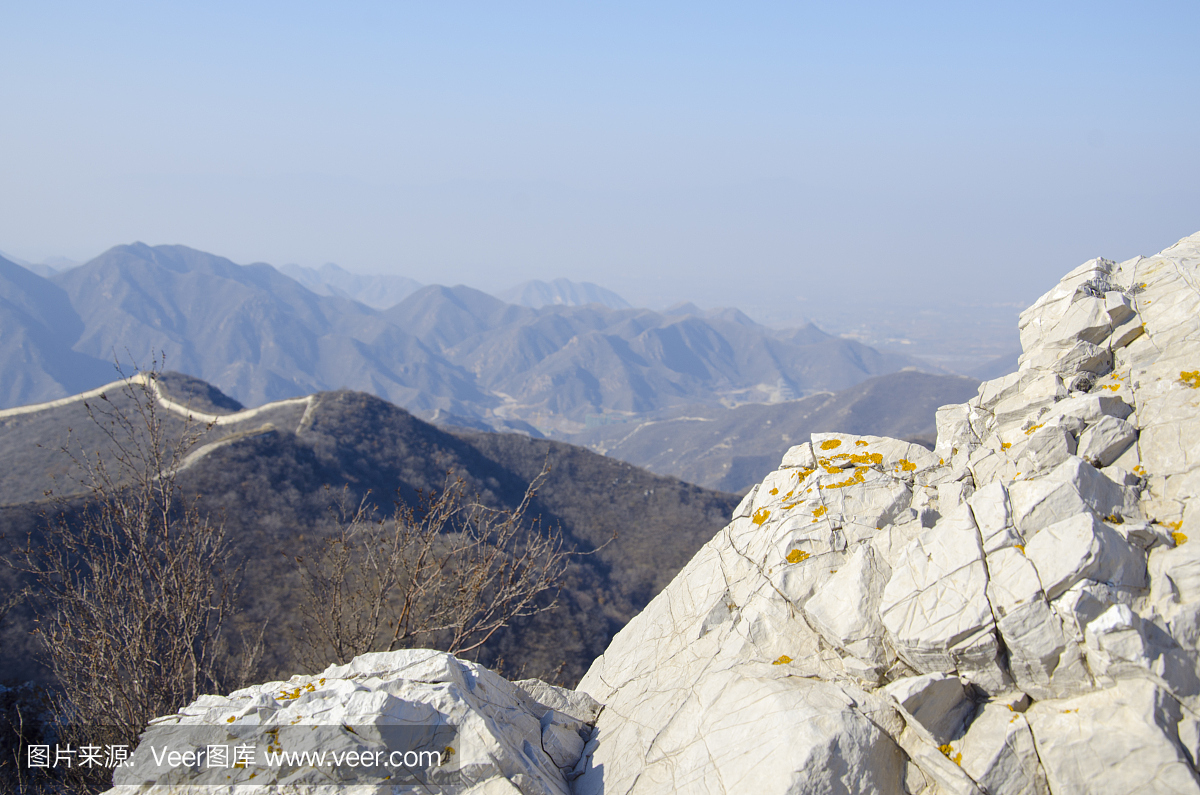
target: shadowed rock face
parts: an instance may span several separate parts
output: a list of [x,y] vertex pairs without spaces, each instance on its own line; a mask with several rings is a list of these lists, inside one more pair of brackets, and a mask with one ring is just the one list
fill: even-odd
[[[1200,792],[1196,763],[1200,745],[1200,392],[1200,234],[1155,256],[1119,263],[1093,259],[1070,273],[1021,317],[1023,352],[1017,373],[981,384],[974,399],[938,410],[936,449],[884,437],[823,433],[789,449],[778,468],[747,494],[726,525],[615,638],[572,694],[559,692],[561,711],[586,726],[543,716],[535,729],[519,694],[493,683],[500,696],[463,712],[464,724],[507,708],[493,770],[466,792],[563,792],[565,786],[538,773],[555,751],[571,793],[1059,793]],[[405,675],[406,662],[363,659],[329,677],[355,674],[404,692],[424,679]],[[505,768],[506,750],[528,742],[521,772]],[[350,694],[335,697],[338,722],[350,705],[368,703]],[[229,713],[235,694],[217,704],[212,723]],[[366,714],[377,718],[398,707],[380,700]],[[583,694],[604,707],[583,714]],[[180,713],[200,715],[207,703]]]

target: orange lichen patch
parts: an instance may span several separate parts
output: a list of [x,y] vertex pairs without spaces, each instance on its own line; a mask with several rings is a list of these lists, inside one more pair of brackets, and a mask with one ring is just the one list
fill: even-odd
[[1012,447],[1012,443],[1010,442],[1005,442],[1001,443],[1001,449],[1004,450],[1010,449]]
[[939,458],[939,465],[944,465],[945,463],[944,458]]
[[777,495],[779,491],[777,487],[772,489],[768,492],[772,495]]
[[813,511],[813,515],[817,517],[822,516],[826,514],[828,510],[826,506],[819,506]]
[[831,450],[836,448],[841,445],[841,440],[835,439],[830,439],[825,441],[820,444],[820,448],[823,450]]
[[883,459],[882,454],[878,453],[865,453],[859,454],[841,453],[832,456],[830,460],[835,460],[842,459],[858,465],[871,465],[869,464],[882,465]]
[[829,474],[841,474],[842,469],[839,467],[823,464],[822,467]]
[[862,466],[856,468],[853,475],[846,480],[839,482],[822,486],[822,488],[829,489],[842,488],[856,484],[860,484],[864,482],[864,473],[868,471],[868,467]]
[[1113,524],[1123,524],[1124,520],[1123,517],[1117,514],[1113,513],[1108,515],[1104,517],[1104,521]]
[[231,716],[227,719],[227,723],[231,723],[235,721],[235,716]]
[[1013,546],[1023,555],[1025,554],[1025,546],[1021,544],[1017,544]]
[[770,515],[770,511],[764,507],[755,512],[752,516],[752,522],[756,525],[761,525],[766,522]]
[[797,476],[798,482],[802,482],[810,475],[815,471],[815,469],[805,468],[799,468],[797,471]]
[[939,746],[938,750],[942,752],[946,757],[956,764],[961,765],[962,756],[961,752],[955,752],[951,744],[948,743],[943,745]]
[[1145,474],[1145,468],[1139,464],[1132,469],[1135,474],[1141,475]]
[[1109,390],[1115,392],[1119,391],[1120,387],[1120,384],[1112,384],[1108,385],[1101,385],[1100,388]]
[[855,443],[856,446],[868,446],[869,444],[868,442],[861,440],[856,440]]
[[1177,547],[1187,542],[1188,536],[1181,532],[1176,531],[1171,533],[1171,535]]
[[897,471],[908,472],[915,471],[917,467],[915,463],[909,461],[906,459],[902,458],[897,461],[896,468]]
[[1039,429],[1045,426],[1043,422],[1042,424],[1037,424],[1024,431],[1026,435],[1030,435]]
[[1196,370],[1194,371],[1181,371],[1180,376],[1180,380],[1187,386],[1189,386],[1194,389],[1200,389],[1200,370]]
[[772,662],[772,665],[781,665],[791,663],[792,659],[788,655],[784,654],[779,657],[779,658]]
[[810,557],[810,553],[797,549],[792,549],[786,557],[787,562],[794,564],[801,562]]
[[1075,709],[1067,709],[1061,710],[1061,713],[1064,714],[1078,713],[1079,709],[1077,708],[1073,708]]
[[1182,520],[1171,522],[1157,522],[1162,526],[1166,527],[1174,531],[1179,531],[1182,526]]

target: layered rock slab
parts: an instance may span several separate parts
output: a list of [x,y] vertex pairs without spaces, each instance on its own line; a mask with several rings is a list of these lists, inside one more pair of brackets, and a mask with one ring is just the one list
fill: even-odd
[[[222,696],[205,695],[176,714],[158,718],[149,726],[126,767],[117,768],[111,795],[151,792],[224,794],[350,792],[368,795],[403,792],[569,795],[572,775],[601,706],[585,695],[533,680],[511,683],[486,668],[434,650],[406,650],[363,655],[319,674],[253,686]],[[419,766],[414,757],[406,765],[404,753],[417,750],[438,752],[437,763],[421,761],[422,779],[402,784],[402,773]],[[232,748],[258,746],[242,765],[228,754],[214,765],[211,747]],[[166,749],[185,755],[180,765],[163,764]],[[380,762],[369,767],[359,762],[368,758]],[[397,736],[402,745],[387,742]],[[389,760],[392,750],[401,755]]]
[[781,467],[747,495],[732,521],[615,640],[578,686],[606,705],[587,748],[577,792],[865,792],[954,793],[1199,792],[1200,554],[1189,540],[1200,527],[1200,234],[1153,257],[1083,263],[1022,315],[1019,372],[981,385],[975,400],[938,410],[938,443],[933,453],[895,440],[822,433],[789,451]]

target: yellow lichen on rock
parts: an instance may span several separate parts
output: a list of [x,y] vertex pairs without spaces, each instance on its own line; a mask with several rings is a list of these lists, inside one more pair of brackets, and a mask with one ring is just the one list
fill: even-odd
[[822,486],[822,488],[829,489],[837,489],[863,483],[864,481],[864,473],[868,471],[868,467],[861,466],[856,468],[853,475],[846,480],[839,482]]
[[948,743],[943,745],[939,746],[938,750],[942,752],[946,757],[956,764],[961,766],[962,755],[961,752],[955,752],[951,744]]
[[1183,384],[1194,389],[1200,389],[1200,370],[1195,370],[1193,371],[1181,371],[1180,375],[1180,379]]
[[788,655],[784,654],[771,663],[774,665],[781,665],[791,663],[792,659]]
[[770,516],[770,511],[764,507],[754,512],[752,516],[752,522],[756,525],[763,525]]
[[864,453],[858,454],[844,453],[840,453],[831,457],[829,461],[835,461],[839,459],[845,460],[858,465],[867,465],[871,464],[882,465],[883,458],[881,453]]
[[831,450],[836,448],[841,445],[841,440],[835,439],[830,439],[823,441],[820,445],[821,450]]
[[810,557],[810,553],[798,549],[794,549],[790,551],[786,557],[787,562],[795,564],[803,561]]

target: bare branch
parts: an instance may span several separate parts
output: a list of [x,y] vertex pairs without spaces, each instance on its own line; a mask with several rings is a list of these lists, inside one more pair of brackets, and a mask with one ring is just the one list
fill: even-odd
[[313,671],[332,661],[343,663],[364,652],[419,646],[435,647],[459,654],[473,654],[512,620],[554,608],[571,551],[565,551],[561,533],[544,531],[538,523],[525,520],[538,486],[549,470],[547,466],[531,483],[518,506],[510,511],[498,510],[465,499],[465,481],[448,476],[444,491],[421,496],[417,509],[401,504],[389,519],[374,518],[365,497],[354,510],[346,510],[347,491],[342,493],[335,533],[299,561],[306,575],[306,605],[302,608],[309,658],[304,663]]
[[125,378],[117,394],[104,394],[86,404],[88,415],[105,440],[104,447],[92,451],[70,443],[63,449],[73,462],[86,497],[81,509],[59,497],[44,516],[43,538],[28,540],[22,569],[35,577],[36,630],[60,689],[59,720],[71,724],[112,727],[132,742],[151,718],[174,711],[208,689],[218,689],[232,677],[248,676],[262,639],[242,643],[249,651],[238,672],[223,633],[235,610],[240,568],[233,566],[231,544],[222,523],[213,524],[201,514],[195,498],[184,497],[176,477],[183,460],[208,429],[187,417],[175,431],[157,402],[153,382],[161,367],[157,360],[143,376]]

